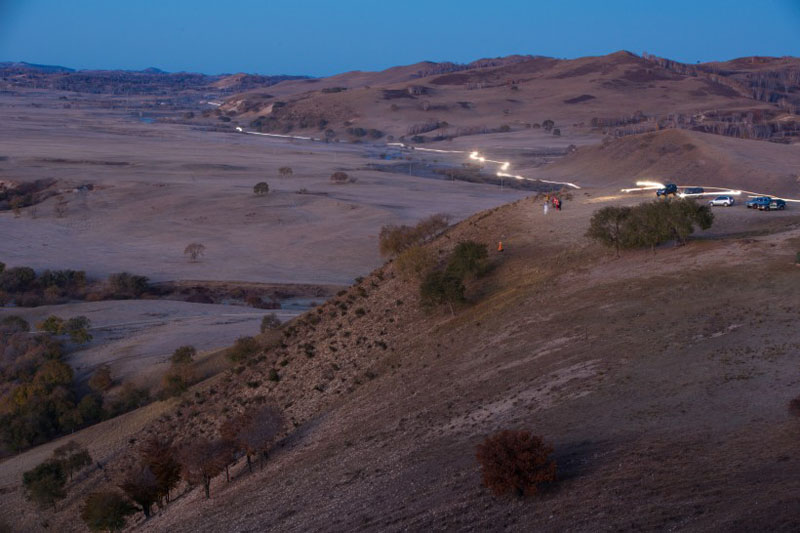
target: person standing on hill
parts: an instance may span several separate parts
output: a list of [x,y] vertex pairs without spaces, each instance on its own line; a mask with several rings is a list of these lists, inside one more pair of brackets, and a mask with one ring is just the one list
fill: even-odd
[[546,200],[543,207],[544,213],[544,215],[546,215],[548,214],[549,202],[547,201]]

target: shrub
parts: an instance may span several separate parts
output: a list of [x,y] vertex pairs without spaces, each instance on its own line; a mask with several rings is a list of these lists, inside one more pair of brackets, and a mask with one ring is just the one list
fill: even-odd
[[796,264],[800,265],[800,252],[797,252],[796,257]]
[[259,196],[266,195],[269,191],[269,187],[267,183],[265,182],[258,182],[253,188],[253,193]]
[[293,174],[293,170],[291,167],[285,166],[284,167],[280,167],[278,171],[280,176],[285,177],[292,176]]
[[257,353],[261,348],[256,339],[247,335],[246,337],[241,337],[237,339],[233,347],[230,348],[227,355],[232,362],[239,362],[249,358]]
[[125,527],[127,516],[134,514],[136,509],[124,496],[116,491],[92,492],[87,498],[81,510],[81,518],[89,529],[94,532],[105,531],[115,532],[120,531]]
[[413,245],[402,252],[398,255],[395,261],[395,265],[399,275],[406,280],[423,280],[431,270],[435,267],[436,259],[433,252],[428,248],[418,245]]
[[553,452],[553,448],[545,444],[540,437],[535,436],[527,431],[504,430],[488,437],[477,448],[476,456],[481,468],[483,484],[498,495],[513,493],[519,496],[536,494],[541,484],[554,481],[556,477],[556,463],[548,457]]
[[347,183],[351,180],[346,172],[338,171],[333,173],[330,177],[330,182],[337,184],[342,184]]
[[71,481],[73,474],[92,464],[92,459],[88,451],[75,441],[71,440],[65,444],[56,448],[53,453],[53,460],[61,464],[63,470]]
[[797,417],[800,417],[800,395],[790,401],[788,406],[790,414]]
[[65,486],[67,481],[63,466],[59,461],[48,460],[23,474],[23,485],[26,499],[35,503],[41,508],[54,507],[57,501],[66,497]]
[[94,391],[99,393],[107,390],[113,385],[113,381],[109,365],[105,364],[97,368],[90,378],[88,382],[89,387]]
[[553,121],[549,119],[543,121],[541,125],[542,128],[549,132],[553,129],[555,125],[554,121]]
[[167,397],[174,397],[179,396],[186,392],[191,384],[195,379],[194,373],[189,365],[183,364],[172,364],[169,369],[164,375],[162,379],[162,394]]
[[171,364],[189,364],[193,362],[193,359],[196,354],[196,350],[193,346],[189,345],[185,345],[180,347],[175,350],[170,358]]
[[262,318],[260,329],[261,333],[265,333],[267,331],[277,329],[282,325],[280,321],[275,313],[270,313]]
[[449,259],[447,267],[447,271],[452,275],[463,280],[468,276],[479,276],[486,272],[488,253],[487,246],[473,241],[465,241],[457,244]]
[[18,315],[9,315],[0,320],[0,333],[5,332],[11,333],[22,332],[28,332],[30,329],[28,322]]
[[381,255],[386,256],[396,255],[398,254],[418,241],[418,236],[414,228],[406,225],[397,226],[391,225],[382,226],[379,236],[379,248]]
[[552,135],[556,136],[560,136],[561,134],[560,129],[558,128],[554,128],[552,131]]
[[452,304],[464,301],[464,296],[465,288],[461,279],[448,272],[432,271],[425,278],[420,286],[420,294],[423,305],[430,306],[448,304],[452,313],[453,311]]

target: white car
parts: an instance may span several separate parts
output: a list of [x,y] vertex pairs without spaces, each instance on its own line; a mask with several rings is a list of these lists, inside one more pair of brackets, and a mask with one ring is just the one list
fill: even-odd
[[732,196],[722,195],[724,196],[719,196],[709,201],[709,206],[723,206],[727,207],[731,206],[735,204],[735,200]]

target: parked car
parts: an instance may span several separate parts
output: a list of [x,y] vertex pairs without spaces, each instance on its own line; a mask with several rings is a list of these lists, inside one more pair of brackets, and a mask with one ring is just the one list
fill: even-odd
[[759,209],[766,210],[784,210],[786,206],[786,201],[779,199],[772,199],[769,203],[762,207],[759,207]]
[[656,193],[658,197],[670,195],[676,195],[678,190],[677,184],[666,184],[664,188],[658,189]]
[[688,188],[684,188],[682,194],[685,195],[699,195],[704,193],[704,189],[701,187],[686,187]]
[[723,196],[718,196],[708,202],[712,206],[723,206],[728,207],[734,205],[735,201],[734,197],[726,195],[721,195]]
[[745,204],[747,208],[758,209],[763,209],[763,206],[768,205],[772,201],[772,197],[763,196],[761,197],[756,197],[749,200]]

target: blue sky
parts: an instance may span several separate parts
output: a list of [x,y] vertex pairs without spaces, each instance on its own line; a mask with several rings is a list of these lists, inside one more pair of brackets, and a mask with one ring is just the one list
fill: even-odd
[[326,75],[351,70],[376,70],[423,60],[467,62],[474,59],[519,53],[567,58],[608,53],[622,49],[638,53],[647,52],[687,62],[721,60],[748,55],[800,55],[800,0],[721,1],[713,0],[632,1],[522,0],[461,1],[439,0],[341,0],[337,2],[320,0],[226,0],[0,0],[0,60],[55,64],[79,68],[140,69],[154,66],[168,71],[225,72]]

